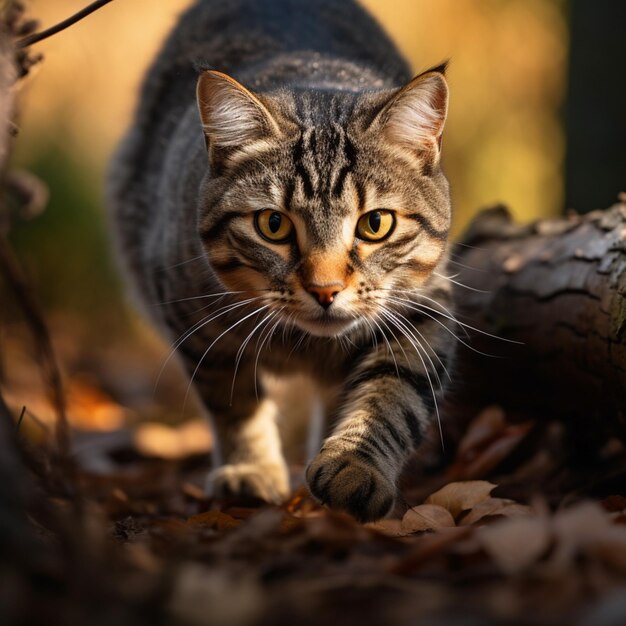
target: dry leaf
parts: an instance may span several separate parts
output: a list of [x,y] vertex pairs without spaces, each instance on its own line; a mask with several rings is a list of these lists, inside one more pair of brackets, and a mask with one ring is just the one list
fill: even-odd
[[494,439],[506,426],[505,414],[502,408],[498,406],[490,406],[482,410],[476,418],[470,424],[457,449],[457,458],[469,460],[473,459],[476,455],[478,450],[484,446],[484,444]]
[[433,530],[445,527],[451,527],[455,526],[454,519],[449,511],[445,508],[441,506],[433,504],[424,504],[412,508],[407,511],[403,517],[401,523],[401,529],[406,533],[412,533],[429,530]]
[[558,512],[553,519],[553,526],[557,544],[550,560],[552,564],[558,567],[569,567],[581,552],[585,552],[597,545],[605,544],[607,537],[615,527],[622,531],[626,540],[626,531],[612,525],[609,516],[598,504],[590,502],[584,502],[571,508]]
[[507,458],[526,436],[533,426],[532,422],[508,426],[497,439],[489,444],[472,462],[467,464],[463,475],[469,478],[485,476],[499,465],[503,460]]
[[198,486],[189,482],[184,482],[181,489],[185,496],[195,500],[202,501],[206,500],[207,498],[205,491]]
[[[100,389],[86,381],[73,379],[68,382],[67,397],[67,416],[70,424],[80,430],[111,431],[119,429],[123,427],[130,412],[128,409],[118,404]],[[8,391],[4,393],[7,404],[12,407],[17,414],[21,411],[23,404],[27,403],[27,414],[44,426],[56,423],[56,411],[51,405],[48,397],[38,392],[29,390],[27,394]]]
[[523,571],[540,559],[550,546],[552,534],[548,520],[542,516],[536,517],[521,517],[506,520],[481,528],[476,536],[479,543],[499,568],[504,572],[512,575]]
[[600,538],[589,547],[588,551],[590,555],[595,557],[614,569],[619,570],[622,574],[626,573],[626,528],[619,526],[612,526],[606,530]]
[[599,503],[608,512],[616,513],[620,513],[626,510],[626,497],[619,495],[611,495]]
[[258,620],[259,615],[266,602],[266,596],[253,574],[240,574],[236,576],[229,572],[224,572],[217,568],[213,568],[187,561],[182,564],[175,578],[175,583],[168,601],[168,613],[173,615],[173,623],[182,623],[188,626],[201,626],[208,623],[228,625],[241,624],[251,624]]
[[500,406],[489,406],[482,411],[471,423],[459,445],[454,463],[447,470],[446,475],[453,479],[471,479],[485,476],[510,454],[526,436],[533,425],[532,421],[519,424],[507,424],[505,414]]
[[401,520],[395,519],[383,519],[378,521],[365,524],[366,528],[376,531],[388,536],[395,537],[405,536],[411,533],[412,531],[404,529]]
[[424,564],[432,561],[438,557],[452,546],[466,539],[474,530],[469,527],[455,527],[451,528],[442,528],[439,532],[420,536],[413,552],[399,560],[388,569],[388,572],[397,575],[408,575],[412,574]]
[[491,491],[498,485],[485,481],[466,481],[464,482],[456,482],[450,483],[428,497],[425,502],[427,504],[439,505],[448,510],[455,519],[462,511],[471,509],[480,502],[489,498]]
[[145,456],[169,459],[178,459],[197,454],[208,453],[212,447],[212,438],[208,426],[204,420],[194,420],[185,423],[176,428],[171,427],[164,424],[152,422],[146,422],[138,426],[134,436],[135,446],[139,452]]
[[510,499],[494,498],[490,497],[474,506],[459,522],[460,525],[470,525],[475,524],[486,517],[493,516],[515,517],[519,516],[530,515],[531,511],[530,507],[517,503]]
[[188,526],[200,526],[207,527],[218,530],[223,530],[235,528],[241,524],[241,520],[238,520],[220,511],[211,510],[191,517],[187,520]]
[[123,426],[128,410],[114,402],[111,398],[100,389],[86,381],[74,380],[70,382],[68,393],[68,414],[73,425],[86,430],[102,430],[106,431],[118,429]]

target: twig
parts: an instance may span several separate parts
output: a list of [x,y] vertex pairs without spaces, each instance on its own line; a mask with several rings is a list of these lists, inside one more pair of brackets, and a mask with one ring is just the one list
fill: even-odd
[[52,402],[57,414],[57,422],[56,429],[57,443],[61,456],[67,459],[69,454],[69,430],[66,412],[66,403],[60,370],[55,355],[49,332],[36,300],[22,271],[4,235],[0,235],[0,269],[17,300],[25,316],[35,339],[36,345],[41,357],[44,374],[48,384]]
[[26,48],[66,29],[112,1],[113,0],[97,0],[67,19],[41,32],[32,34],[17,41],[15,46],[19,49]]
[[15,429],[19,432],[20,429],[25,415],[26,413],[26,406],[24,405],[21,410],[20,415],[17,421]]

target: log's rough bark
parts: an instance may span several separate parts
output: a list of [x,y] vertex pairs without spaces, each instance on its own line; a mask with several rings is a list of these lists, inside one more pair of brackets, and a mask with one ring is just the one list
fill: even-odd
[[581,429],[580,435],[591,437],[608,432],[624,435],[626,431],[626,195],[622,194],[619,203],[607,210],[537,222],[528,226],[516,226],[505,208],[498,207],[484,211],[472,223],[463,241],[457,246],[450,269],[457,281],[471,288],[459,287],[455,290],[460,320],[518,344],[496,339],[471,331],[470,346],[494,356],[482,356],[463,347],[459,354],[455,397],[478,402],[497,402],[516,410],[531,410],[536,414],[568,419]]

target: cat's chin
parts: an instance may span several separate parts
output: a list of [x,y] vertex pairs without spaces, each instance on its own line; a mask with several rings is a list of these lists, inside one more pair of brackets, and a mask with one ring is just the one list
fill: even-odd
[[330,337],[342,335],[354,327],[359,321],[353,318],[319,318],[315,319],[299,318],[297,324],[301,329],[312,335],[320,337]]

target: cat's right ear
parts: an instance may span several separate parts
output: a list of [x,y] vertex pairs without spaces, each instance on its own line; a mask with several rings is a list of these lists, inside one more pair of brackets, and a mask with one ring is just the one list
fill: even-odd
[[247,149],[255,143],[280,134],[278,125],[267,108],[256,95],[227,74],[213,70],[207,70],[200,75],[197,85],[197,102],[212,167],[225,166],[227,162],[236,152]]
[[445,78],[446,62],[419,75],[398,91],[380,112],[376,118],[381,124],[384,137],[393,144],[411,152],[421,160],[427,168],[434,166],[439,160],[440,156],[442,135],[448,108],[448,86]]

